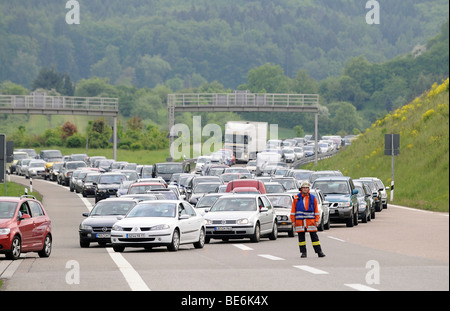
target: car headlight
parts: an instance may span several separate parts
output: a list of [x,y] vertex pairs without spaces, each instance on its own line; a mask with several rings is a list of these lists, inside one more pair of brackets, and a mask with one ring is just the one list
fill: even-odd
[[92,230],[92,226],[86,225],[82,223],[80,225],[80,229],[85,230]]
[[123,228],[121,226],[117,225],[113,225],[112,230],[117,231],[123,231]]
[[350,203],[348,202],[340,202],[339,204],[338,202],[338,207],[350,207]]
[[170,226],[166,224],[164,224],[160,225],[154,226],[149,229],[152,231],[159,230],[163,230],[171,228],[170,227]]
[[237,224],[248,224],[249,222],[249,220],[245,218],[243,219],[239,219],[237,220]]
[[212,224],[212,220],[208,219],[205,219],[206,226],[207,225],[211,225]]
[[0,228],[0,235],[6,235],[10,233],[10,228]]

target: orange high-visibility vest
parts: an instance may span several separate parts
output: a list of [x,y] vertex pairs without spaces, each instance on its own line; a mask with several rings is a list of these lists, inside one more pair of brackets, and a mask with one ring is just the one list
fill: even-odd
[[[292,203],[291,213],[290,217],[293,224],[295,224],[295,232],[305,232],[303,231],[311,232],[317,232],[318,230],[315,224],[317,222],[319,222],[320,215],[317,204],[317,199],[312,195],[308,193],[304,198],[304,203],[305,211],[302,211],[297,208],[297,204],[299,200],[303,200],[303,196],[300,192],[298,195],[294,196],[293,205]],[[310,197],[313,201],[314,210],[311,210]]]

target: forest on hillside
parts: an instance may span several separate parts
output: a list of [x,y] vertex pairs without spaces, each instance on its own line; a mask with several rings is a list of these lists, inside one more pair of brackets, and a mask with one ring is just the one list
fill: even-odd
[[23,0],[18,1],[0,1],[0,82],[7,80],[30,87],[40,68],[54,65],[57,71],[69,74],[73,82],[95,76],[108,78],[112,85],[122,84],[152,88],[169,80],[173,88],[195,87],[206,81],[216,81],[228,88],[235,88],[246,81],[247,74],[250,69],[269,63],[281,66],[288,77],[294,78],[300,69],[306,70],[310,76],[318,80],[339,75],[349,58],[364,55],[370,63],[384,62],[424,44],[431,37],[438,33],[440,25],[449,17],[448,0],[389,0],[381,2],[380,25],[367,25],[365,18],[368,11],[365,7],[366,1],[349,0],[281,0],[273,1],[251,0],[154,0],[150,1],[132,0],[79,0],[80,12],[80,24],[66,24],[65,17],[69,10],[65,8],[65,1],[51,0]]
[[[63,1],[49,0],[0,2],[0,94],[26,94],[37,88],[52,89],[63,95],[118,97],[120,113],[125,118],[141,116],[146,124],[154,124],[164,130],[167,125],[166,97],[169,92],[231,92],[237,88],[255,93],[319,93],[321,102],[320,127],[322,134],[347,134],[364,129],[380,116],[403,105],[435,83],[449,76],[449,43],[448,0],[426,0],[382,1],[381,6],[381,21],[379,25],[367,25],[365,1],[323,0],[281,0],[272,2],[247,0],[160,0],[146,1],[134,0],[80,1],[80,25],[68,25],[64,20],[66,12]],[[288,128],[301,125],[306,132],[313,132],[313,116],[301,115],[288,118],[283,114],[231,113],[227,115],[201,114],[204,122],[222,124],[224,120],[239,119],[262,120]],[[176,121],[189,124],[193,121],[190,113],[176,116]],[[12,116],[2,116],[2,126],[7,132]],[[57,78],[46,80],[46,73]]]

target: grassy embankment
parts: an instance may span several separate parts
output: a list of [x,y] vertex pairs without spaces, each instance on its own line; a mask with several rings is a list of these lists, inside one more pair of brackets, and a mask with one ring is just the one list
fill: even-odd
[[391,183],[391,156],[384,156],[384,136],[391,133],[400,134],[400,153],[394,160],[395,173],[394,178],[395,186],[394,199],[392,203],[421,209],[444,212],[449,212],[449,79],[440,84],[434,84],[431,90],[417,98],[415,100],[378,120],[369,128],[351,145],[334,157],[318,163],[317,167],[309,166],[308,169],[321,170],[340,170],[345,175],[355,178],[366,176],[374,176],[380,178],[388,188]]

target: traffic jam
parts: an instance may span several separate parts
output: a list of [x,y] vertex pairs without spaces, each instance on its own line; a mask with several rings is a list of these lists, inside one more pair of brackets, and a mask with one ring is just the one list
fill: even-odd
[[[296,225],[299,213],[295,212],[294,202],[303,188],[308,188],[308,193],[317,200],[318,220],[314,228],[318,231],[330,230],[332,224],[344,224],[347,228],[370,222],[376,218],[376,214],[387,208],[386,188],[380,179],[366,175],[354,180],[338,171],[316,171],[293,168],[292,163],[307,156],[305,150],[315,143],[310,137],[281,140],[268,140],[263,151],[258,152],[255,159],[250,154],[246,163],[240,160],[237,152],[225,144],[224,148],[207,156],[201,156],[194,160],[148,164],[140,164],[114,160],[101,156],[89,157],[85,154],[75,154],[63,156],[59,150],[43,150],[38,154],[32,149],[15,149],[14,161],[8,169],[9,173],[29,179],[40,178],[57,183],[86,198],[94,198],[95,204],[89,212],[83,213],[84,219],[78,227],[80,247],[87,248],[93,243],[111,246],[115,252],[123,252],[128,248],[141,248],[166,247],[168,251],[177,251],[182,244],[191,244],[196,248],[202,248],[213,240],[224,241],[246,239],[256,243],[263,239],[276,240],[280,233],[293,238],[298,231]],[[18,259],[22,253],[37,252],[40,257],[50,257],[52,242],[51,221],[42,203],[31,196],[23,196],[19,198],[0,197],[0,252],[12,260]],[[337,150],[352,141],[340,137],[333,140],[320,139],[319,146]],[[40,226],[39,234],[29,232],[27,222],[39,220]]]

